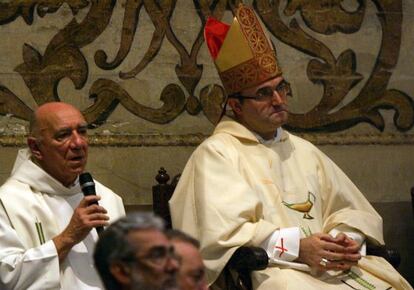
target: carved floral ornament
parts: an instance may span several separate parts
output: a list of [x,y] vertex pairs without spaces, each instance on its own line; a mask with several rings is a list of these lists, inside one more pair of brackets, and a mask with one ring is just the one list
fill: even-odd
[[[26,43],[23,48],[23,63],[16,65],[15,70],[24,81],[36,103],[40,105],[46,102],[61,100],[57,88],[60,81],[64,78],[70,79],[76,89],[82,89],[90,78],[89,67],[96,66],[101,69],[115,71],[123,82],[139,78],[143,71],[158,55],[163,42],[168,41],[180,56],[174,72],[179,83],[170,83],[150,97],[162,100],[163,105],[156,109],[139,103],[139,92],[132,96],[115,79],[101,78],[92,81],[88,95],[81,97],[93,99],[93,104],[82,112],[93,128],[102,125],[118,106],[122,106],[135,116],[157,124],[167,124],[185,111],[192,115],[203,113],[212,124],[217,121],[224,98],[224,92],[221,86],[214,84],[199,87],[204,65],[198,63],[199,52],[204,42],[202,33],[204,24],[210,15],[222,20],[226,10],[234,10],[240,0],[186,0],[195,10],[200,19],[200,26],[190,50],[185,47],[171,25],[170,20],[176,8],[176,0],[125,0],[123,5],[124,15],[121,31],[121,40],[116,56],[110,59],[104,49],[95,51],[93,59],[87,59],[81,49],[92,43],[104,32],[111,20],[116,0],[18,0],[0,2],[0,25],[6,25],[21,17],[27,25],[33,25],[36,12],[39,17],[54,13],[64,4],[69,6],[74,17],[68,24],[52,37],[43,53]],[[381,45],[373,68],[363,87],[351,101],[336,110],[346,96],[364,77],[357,72],[356,53],[349,48],[336,57],[324,43],[310,35],[307,30],[323,35],[331,35],[336,33],[349,34],[358,32],[366,15],[367,0],[356,0],[358,7],[350,13],[341,6],[342,0],[289,0],[285,1],[255,0],[253,5],[258,15],[275,39],[311,57],[307,67],[307,76],[310,81],[323,87],[323,93],[318,104],[303,114],[291,113],[287,127],[291,130],[303,133],[305,137],[320,144],[329,143],[334,144],[351,143],[352,136],[339,134],[330,142],[329,134],[308,134],[312,132],[338,132],[365,121],[380,131],[384,131],[385,121],[380,109],[389,109],[394,111],[393,123],[398,131],[404,132],[412,128],[414,120],[414,109],[413,102],[409,95],[397,89],[388,89],[388,84],[398,60],[402,29],[402,0],[371,0],[377,10],[376,16],[381,26]],[[206,137],[196,134],[183,135],[135,136],[95,136],[91,144],[109,146],[196,145]],[[144,8],[154,28],[148,48],[134,68],[128,71],[117,69],[129,54],[140,23],[140,13]],[[32,109],[9,89],[0,82],[0,114],[28,120]],[[382,134],[384,144],[414,143],[412,135],[396,134]],[[0,135],[0,145],[13,146],[21,144],[21,137]],[[379,143],[366,134],[360,141],[364,144]],[[86,16],[78,23],[75,16],[80,10],[87,10]],[[291,17],[287,24],[282,19],[280,13]]]

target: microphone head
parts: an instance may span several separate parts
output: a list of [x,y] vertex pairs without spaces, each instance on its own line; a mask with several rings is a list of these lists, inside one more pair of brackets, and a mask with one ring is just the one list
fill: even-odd
[[[89,193],[91,191],[93,191],[94,193],[95,184],[92,177],[90,173],[86,172],[83,173],[79,175],[79,180],[80,186],[83,192],[85,193],[85,191]],[[92,194],[94,194],[93,192]]]

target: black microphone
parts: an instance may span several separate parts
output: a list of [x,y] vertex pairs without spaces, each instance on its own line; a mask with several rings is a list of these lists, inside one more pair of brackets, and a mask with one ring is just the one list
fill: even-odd
[[[96,195],[95,186],[95,184],[92,177],[90,173],[86,172],[83,173],[79,175],[79,180],[80,186],[84,195],[85,196]],[[96,229],[98,235],[104,230],[103,227],[104,226],[97,226]],[[93,204],[97,204],[98,206],[98,201],[91,203]]]

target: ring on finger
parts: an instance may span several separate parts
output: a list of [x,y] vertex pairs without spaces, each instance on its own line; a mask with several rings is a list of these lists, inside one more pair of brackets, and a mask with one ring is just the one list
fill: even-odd
[[320,262],[319,263],[321,266],[326,267],[329,262],[329,260],[325,258],[321,258]]

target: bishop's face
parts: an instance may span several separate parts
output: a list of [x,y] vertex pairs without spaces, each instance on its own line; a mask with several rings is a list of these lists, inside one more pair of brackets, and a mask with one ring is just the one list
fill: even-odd
[[249,129],[259,134],[265,139],[269,139],[273,138],[277,129],[278,128],[287,122],[288,116],[287,96],[290,94],[290,88],[287,82],[281,77],[276,77],[261,84],[241,91],[239,95],[242,100],[234,99],[229,99],[229,104],[235,113],[238,120]]

